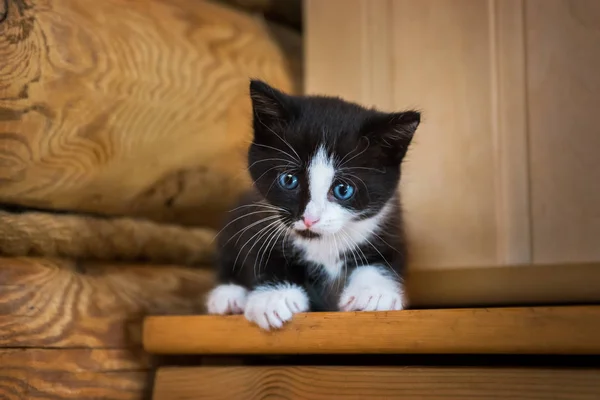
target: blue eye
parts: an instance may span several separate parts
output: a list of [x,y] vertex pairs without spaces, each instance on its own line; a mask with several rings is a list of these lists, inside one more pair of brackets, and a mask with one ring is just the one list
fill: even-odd
[[298,178],[295,175],[291,174],[281,174],[279,177],[279,185],[284,189],[290,190],[294,189],[298,186],[299,182]]
[[354,194],[355,190],[353,186],[348,184],[342,183],[338,183],[340,184],[335,185],[333,189],[333,193],[335,197],[339,200],[347,200],[351,198]]

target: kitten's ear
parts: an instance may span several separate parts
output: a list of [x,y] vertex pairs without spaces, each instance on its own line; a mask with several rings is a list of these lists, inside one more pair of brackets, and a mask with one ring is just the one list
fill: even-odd
[[390,152],[398,162],[404,157],[416,130],[420,123],[421,116],[418,111],[409,111],[386,114],[382,114],[367,122],[363,130],[366,136],[371,140]]
[[287,97],[285,94],[270,86],[265,82],[258,80],[251,80],[250,85],[250,94],[254,116],[259,119],[261,123],[268,124],[278,121],[280,122],[284,120],[288,117],[285,104]]

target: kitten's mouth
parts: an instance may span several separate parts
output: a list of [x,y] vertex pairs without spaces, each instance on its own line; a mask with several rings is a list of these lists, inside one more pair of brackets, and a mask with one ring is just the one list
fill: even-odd
[[319,238],[321,235],[310,230],[306,229],[307,230],[295,230],[296,233],[300,236],[307,239],[312,239]]

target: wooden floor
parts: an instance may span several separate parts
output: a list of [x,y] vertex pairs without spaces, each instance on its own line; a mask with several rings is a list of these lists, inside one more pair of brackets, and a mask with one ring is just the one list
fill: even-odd
[[143,351],[141,341],[141,326],[143,317],[149,314],[187,314],[200,312],[201,295],[212,284],[209,272],[168,266],[130,265],[96,265],[66,261],[25,258],[0,258],[0,399],[14,400],[47,399],[59,400],[66,399],[141,400],[149,390],[152,367],[151,358]]

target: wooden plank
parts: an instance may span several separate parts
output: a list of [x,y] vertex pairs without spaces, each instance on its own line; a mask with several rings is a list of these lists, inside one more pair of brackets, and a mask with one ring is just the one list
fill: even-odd
[[205,270],[195,270],[172,266],[157,266],[122,264],[88,264],[69,261],[27,258],[0,258],[0,347],[105,347],[118,348],[141,345],[141,319],[148,314],[189,314],[202,312],[203,306],[202,294],[212,286],[212,273]]
[[600,354],[600,306],[567,306],[559,307],[410,310],[390,312],[316,313],[297,314],[291,322],[279,331],[266,332],[249,323],[243,316],[186,316],[150,317],[145,320],[143,342],[147,352],[163,354],[330,354],[382,353],[445,354],[452,353],[475,354],[499,354],[506,353],[529,354]]
[[527,0],[524,8],[526,28],[528,116],[531,166],[531,200],[533,223],[533,261],[537,263],[558,262],[581,262],[600,261],[600,162],[598,151],[600,147],[600,130],[598,126],[598,111],[600,107],[600,34],[600,2],[596,0]]
[[514,265],[508,266],[460,268],[443,270],[437,269],[411,269],[407,277],[407,294],[411,307],[467,307],[566,304],[583,304],[600,303],[600,263],[585,263],[580,264]]
[[442,269],[466,266],[500,265],[498,254],[497,204],[500,193],[496,193],[496,170],[491,80],[493,75],[490,45],[491,25],[488,1],[468,0],[394,0],[390,18],[394,21],[391,32],[393,47],[393,79],[390,83],[394,108],[416,107],[423,111],[423,119],[407,155],[401,184],[402,202],[405,210],[410,256],[414,266],[435,267]]
[[494,140],[496,207],[496,222],[498,227],[497,248],[498,263],[510,265],[532,263],[532,247],[528,134],[526,78],[525,22],[523,12],[525,0],[494,0],[489,3],[490,24],[491,32],[490,44],[492,76],[492,128]]
[[51,399],[56,400],[70,399],[77,400],[93,399],[114,400],[140,400],[144,398],[144,393],[150,372],[148,358],[123,350],[53,349],[49,350],[39,349],[0,349],[0,399],[13,400]]
[[154,390],[154,400],[210,399],[243,399],[247,400],[271,398],[291,400],[355,400],[396,399],[409,400],[413,399],[444,400],[484,399],[575,400],[595,400],[600,398],[600,370],[592,369],[460,368],[374,367],[197,367],[193,368],[161,368],[158,372]]

